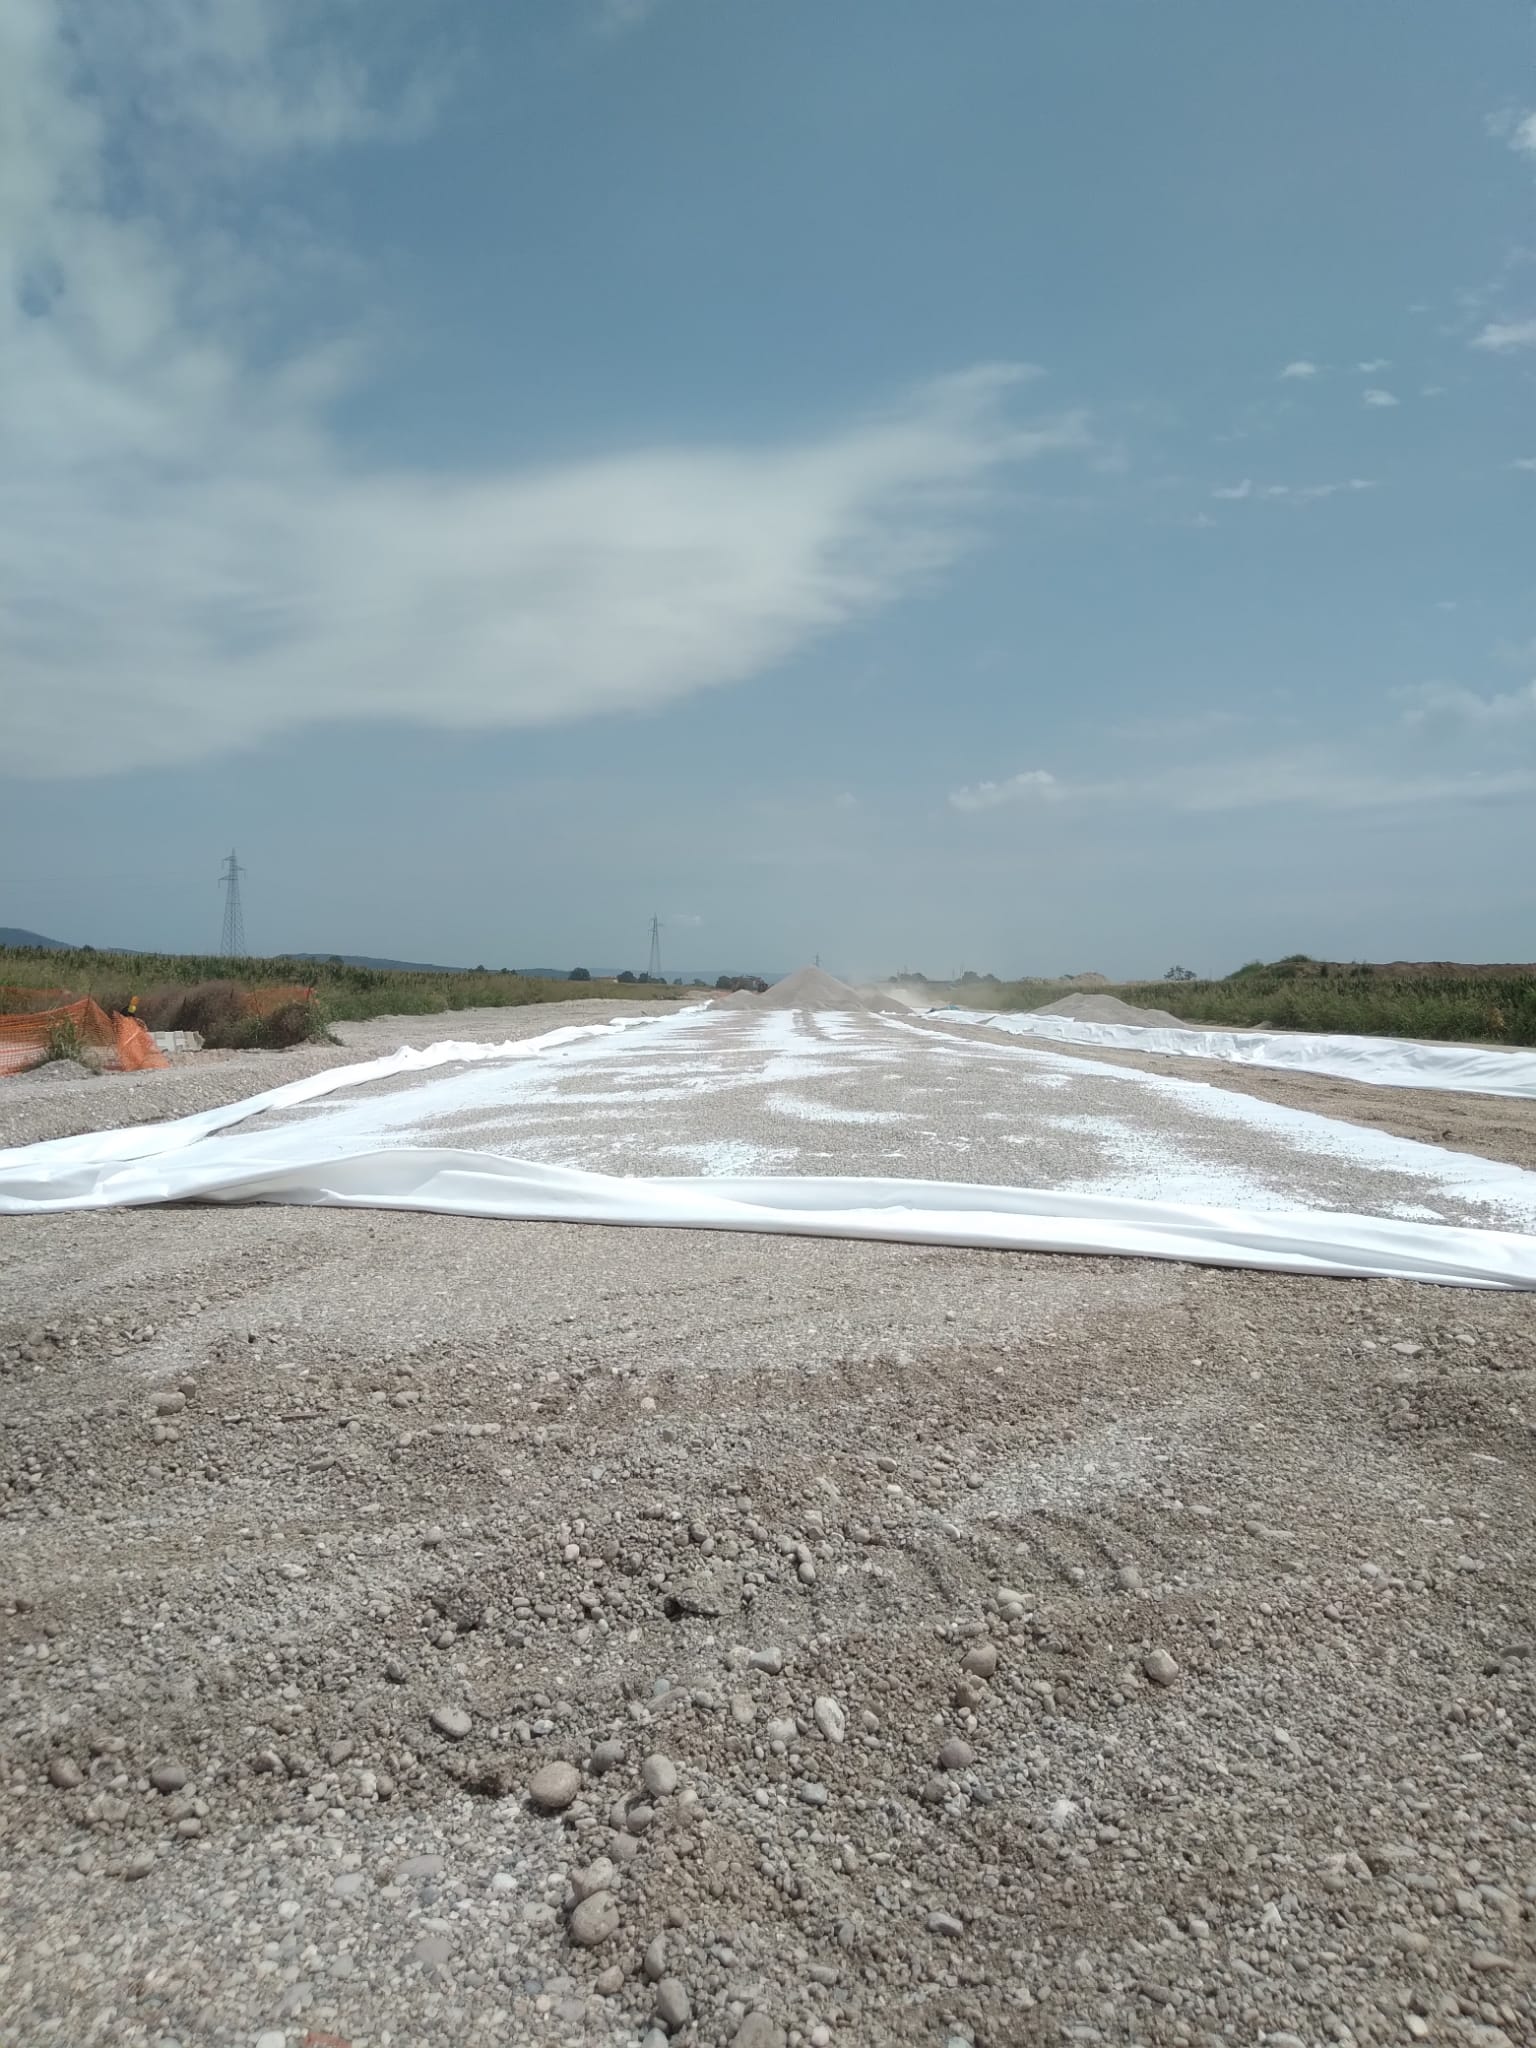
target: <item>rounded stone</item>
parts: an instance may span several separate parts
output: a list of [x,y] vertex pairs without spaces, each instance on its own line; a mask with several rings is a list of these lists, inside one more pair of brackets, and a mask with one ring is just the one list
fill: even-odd
[[449,1740],[462,1741],[469,1735],[472,1725],[471,1716],[463,1709],[443,1706],[433,1710],[430,1716],[431,1725]]
[[190,1775],[185,1768],[178,1765],[166,1764],[157,1766],[150,1773],[150,1781],[156,1791],[168,1795],[184,1788]]
[[573,1874],[572,1887],[578,1901],[601,1891],[611,1890],[617,1875],[615,1866],[609,1857],[599,1857],[588,1867]]
[[957,1737],[951,1737],[941,1747],[938,1754],[938,1763],[945,1771],[958,1771],[966,1769],[973,1765],[976,1759],[976,1753],[969,1744]]
[[997,1647],[988,1641],[974,1643],[967,1651],[962,1659],[962,1669],[973,1676],[989,1680],[996,1674],[999,1658]]
[[783,2029],[765,2012],[760,2009],[747,2014],[732,2037],[732,2048],[785,2048],[786,2037]]
[[833,1744],[843,1744],[846,1734],[846,1716],[840,1704],[830,1696],[821,1696],[814,1701],[813,1714],[817,1726],[825,1738]]
[[1170,1686],[1178,1676],[1180,1667],[1166,1648],[1156,1647],[1142,1659],[1142,1668],[1149,1681],[1160,1686]]
[[73,1760],[66,1757],[54,1757],[48,1767],[48,1779],[56,1788],[68,1790],[78,1788],[84,1781],[84,1775],[80,1768]]
[[533,1804],[543,1811],[551,1813],[563,1811],[571,1805],[580,1790],[581,1780],[579,1771],[570,1763],[561,1761],[547,1764],[536,1773],[529,1784],[529,1796]]
[[677,2029],[687,2024],[691,2017],[691,2004],[686,1986],[677,1977],[664,1977],[656,1984],[655,2009],[658,2018],[670,2029]]
[[586,1948],[594,1948],[608,1941],[618,1930],[620,1922],[618,1903],[609,1891],[597,1891],[579,1901],[570,1916],[568,1927],[571,1940],[577,1945]]
[[642,1783],[652,1798],[669,1796],[676,1791],[679,1781],[679,1775],[676,1764],[663,1753],[653,1753],[643,1761],[640,1774]]

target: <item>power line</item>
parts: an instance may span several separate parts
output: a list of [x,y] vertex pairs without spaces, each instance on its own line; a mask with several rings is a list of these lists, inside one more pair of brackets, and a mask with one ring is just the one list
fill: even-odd
[[240,876],[247,871],[238,863],[236,852],[232,849],[222,865],[219,879],[221,887],[226,891],[220,952],[223,958],[242,958],[247,957],[240,884]]

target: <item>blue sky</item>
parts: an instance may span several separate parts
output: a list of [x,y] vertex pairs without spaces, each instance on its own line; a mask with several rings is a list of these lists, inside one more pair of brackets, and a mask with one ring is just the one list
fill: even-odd
[[1261,9],[1212,0],[1036,6],[997,0],[229,0],[11,0],[0,22],[0,920],[84,941],[198,948],[217,938],[219,856],[241,850],[251,944],[458,961],[641,964],[653,909],[677,965],[788,967],[814,954],[848,971],[1224,971],[1255,955],[1531,959],[1536,942],[1536,28],[1528,5],[1405,0]]

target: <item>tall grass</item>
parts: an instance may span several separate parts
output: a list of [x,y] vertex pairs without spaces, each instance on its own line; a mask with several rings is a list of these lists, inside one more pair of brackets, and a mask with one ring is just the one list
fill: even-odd
[[[88,949],[40,952],[0,947],[0,1011],[10,1006],[4,986],[61,988],[95,998],[104,1008],[126,1010],[130,997],[138,997],[137,1010],[152,1029],[199,1029],[212,1044],[283,1044],[308,1035],[332,1022],[362,1020],[383,1015],[428,1015],[469,1008],[520,1006],[581,998],[614,1001],[685,999],[685,990],[659,984],[623,984],[610,980],[567,981],[488,971],[442,973],[371,969],[281,958],[245,959],[150,953],[108,953]],[[278,1012],[264,1019],[250,1017],[241,1000],[242,990],[280,985],[312,986],[316,996],[302,1021]]]
[[[1536,1045],[1536,968],[1414,970],[1411,964],[1326,963],[1295,956],[1275,963],[1252,962],[1225,979],[1121,984],[1104,991],[1133,1006],[1165,1010],[1192,1023],[1244,1028],[1266,1024],[1281,1029],[1421,1039]],[[993,1007],[1002,1010],[1032,1009],[1071,993],[1059,983],[1020,982],[1001,986]]]

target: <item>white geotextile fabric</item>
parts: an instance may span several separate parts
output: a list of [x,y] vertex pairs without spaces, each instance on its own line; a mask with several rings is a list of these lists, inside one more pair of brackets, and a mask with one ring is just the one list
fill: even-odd
[[447,1043],[329,1071],[199,1115],[0,1151],[0,1213],[15,1214],[199,1200],[412,1209],[484,1217],[744,1231],[1086,1254],[1139,1256],[1333,1276],[1389,1277],[1493,1288],[1536,1289],[1536,1236],[1331,1212],[1267,1213],[1081,1193],[897,1179],[771,1176],[728,1178],[619,1177],[471,1151],[330,1140],[305,1122],[240,1132],[231,1126],[364,1083],[456,1062],[526,1059],[572,1042],[654,1019],[623,1019],[610,1026],[567,1027],[526,1042],[492,1046]]
[[1190,1056],[1256,1067],[1345,1078],[1376,1086],[1426,1088],[1536,1099],[1536,1052],[1464,1047],[1349,1035],[1239,1032],[1084,1022],[1032,1012],[996,1014],[946,1008],[928,1013],[968,1024],[982,1024],[1012,1033],[1067,1043]]

